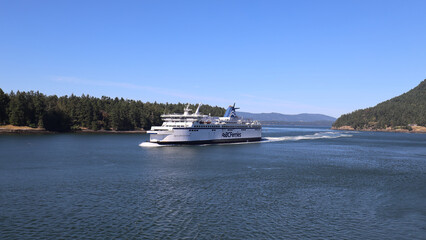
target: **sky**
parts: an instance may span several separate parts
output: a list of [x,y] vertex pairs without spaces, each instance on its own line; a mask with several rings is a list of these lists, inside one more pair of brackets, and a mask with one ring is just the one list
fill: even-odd
[[5,92],[34,90],[50,95],[88,94],[97,97],[105,96],[154,102],[173,103],[181,102],[202,103],[226,107],[235,102],[241,111],[258,113],[265,112],[275,112],[288,114],[309,113],[320,113],[336,117],[355,110],[372,106],[408,91],[418,85],[426,76],[426,1],[404,0],[399,1],[381,0],[332,1],[328,0],[272,1],[225,0],[205,1],[89,1],[62,0],[44,1],[0,0],[0,86]]

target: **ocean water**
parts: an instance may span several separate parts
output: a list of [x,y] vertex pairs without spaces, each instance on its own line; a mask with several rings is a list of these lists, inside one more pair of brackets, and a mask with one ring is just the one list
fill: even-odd
[[323,128],[265,127],[263,131],[264,141],[257,143],[159,147],[154,144],[140,144],[148,139],[148,135],[122,134],[118,135],[100,134],[8,135],[0,135],[0,239],[7,239],[200,239],[426,239],[426,134],[333,131]]

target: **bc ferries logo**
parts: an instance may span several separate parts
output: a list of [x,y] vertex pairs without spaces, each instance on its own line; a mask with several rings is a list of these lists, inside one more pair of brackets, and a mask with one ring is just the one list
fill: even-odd
[[226,138],[233,137],[241,137],[241,133],[236,133],[228,132],[224,132],[226,133],[222,133],[222,137]]

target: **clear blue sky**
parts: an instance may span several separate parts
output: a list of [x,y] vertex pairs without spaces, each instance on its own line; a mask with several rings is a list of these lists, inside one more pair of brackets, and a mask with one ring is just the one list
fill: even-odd
[[88,94],[99,97],[103,95],[148,101],[167,102],[201,102],[225,107],[235,102],[244,111],[256,112],[305,113],[321,113],[337,117],[344,113],[371,106],[407,91],[426,78],[426,1],[401,0],[335,1],[245,1],[86,1],[39,1],[1,0],[0,5],[0,87],[6,92],[21,90],[37,90],[50,95]]

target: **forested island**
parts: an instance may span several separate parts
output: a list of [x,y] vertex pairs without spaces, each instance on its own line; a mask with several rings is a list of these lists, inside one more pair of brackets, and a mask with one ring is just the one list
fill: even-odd
[[343,115],[336,120],[333,125],[333,129],[358,130],[381,131],[401,131],[426,132],[426,78],[418,86],[407,92],[401,95],[381,103],[380,103],[374,107],[358,110],[348,114]]
[[[148,129],[153,125],[161,125],[162,121],[160,115],[166,113],[182,113],[185,106],[183,103],[172,104],[168,103],[154,103],[118,98],[103,97],[99,98],[87,95],[77,96],[73,95],[59,97],[55,95],[48,96],[37,91],[28,91],[30,92],[21,91],[6,93],[0,88],[0,125],[3,125],[3,129],[11,128],[11,126],[27,126],[25,127],[16,127],[16,129],[33,129],[41,131],[48,130],[46,131],[64,132],[85,130],[98,131],[127,131]],[[200,112],[214,116],[220,116],[224,114],[225,109],[217,106],[201,105]],[[191,108],[196,108],[193,104]]]

